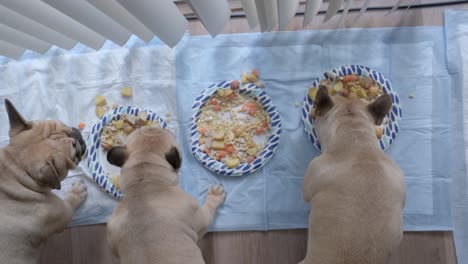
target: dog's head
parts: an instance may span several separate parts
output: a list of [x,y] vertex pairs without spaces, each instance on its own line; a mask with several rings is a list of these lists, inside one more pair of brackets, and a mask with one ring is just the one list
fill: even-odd
[[170,168],[176,172],[180,169],[182,160],[180,153],[180,148],[173,134],[167,130],[160,128],[144,127],[131,133],[127,139],[127,142],[125,146],[117,146],[110,149],[107,155],[107,160],[112,164],[119,167],[123,167],[129,158],[135,153],[143,153],[146,158],[153,163]]
[[10,139],[9,148],[13,150],[13,154],[17,156],[18,163],[26,172],[31,177],[40,185],[56,189],[62,188],[60,183],[67,175],[69,170],[75,168],[81,160],[86,150],[86,145],[79,130],[75,128],[69,127],[58,121],[51,120],[31,121],[26,121],[9,100],[5,100],[5,104],[9,120],[10,129],[9,134]]
[[358,126],[363,129],[369,129],[370,132],[375,133],[375,125],[380,125],[392,107],[392,101],[390,95],[386,94],[379,97],[373,102],[369,104],[359,99],[351,99],[340,96],[335,96],[331,97],[328,93],[328,89],[324,86],[320,86],[314,102],[316,111],[315,131],[320,142],[324,147],[333,138],[338,127],[345,122]]

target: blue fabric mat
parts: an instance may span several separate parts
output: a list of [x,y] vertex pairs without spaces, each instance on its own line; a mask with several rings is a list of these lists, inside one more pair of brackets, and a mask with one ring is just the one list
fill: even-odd
[[[407,201],[404,213],[404,230],[452,230],[450,199],[451,126],[450,119],[450,89],[451,77],[448,73],[445,56],[444,30],[440,27],[414,28],[353,29],[345,30],[225,35],[215,37],[190,37],[177,54],[177,106],[180,128],[179,138],[184,148],[184,161],[181,186],[202,201],[209,186],[215,183],[223,183],[228,193],[227,199],[218,214],[210,230],[259,230],[301,228],[306,227],[310,206],[302,201],[300,191],[304,173],[309,162],[319,154],[306,137],[301,120],[300,109],[294,106],[295,102],[301,102],[311,82],[328,69],[348,64],[362,64],[378,70],[390,79],[402,102],[403,116],[400,133],[394,143],[387,152],[401,167],[406,174],[407,192]],[[213,174],[196,161],[190,153],[189,129],[192,103],[202,90],[218,81],[239,78],[241,70],[257,68],[267,85],[266,90],[278,108],[282,119],[283,133],[277,153],[264,168],[253,174],[240,177],[230,177]]]

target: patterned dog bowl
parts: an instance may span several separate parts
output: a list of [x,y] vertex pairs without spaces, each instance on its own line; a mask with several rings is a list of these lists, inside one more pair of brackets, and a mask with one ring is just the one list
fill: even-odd
[[119,171],[107,162],[107,151],[102,150],[100,138],[104,126],[109,122],[120,119],[123,114],[128,114],[137,116],[140,111],[145,111],[148,113],[147,120],[158,121],[163,129],[167,127],[167,125],[161,117],[149,110],[141,109],[137,107],[130,106],[124,107],[122,106],[104,113],[104,116],[93,125],[91,132],[87,140],[87,165],[93,179],[101,188],[111,195],[117,198],[122,198],[123,196],[121,191],[114,186],[110,178],[109,172],[110,170]]
[[210,157],[201,150],[199,142],[199,135],[197,123],[201,114],[201,111],[206,102],[211,98],[218,89],[225,89],[230,87],[231,81],[224,81],[210,86],[197,97],[192,107],[192,116],[190,133],[191,141],[191,150],[194,156],[207,168],[216,173],[229,176],[239,176],[253,172],[259,169],[267,163],[270,158],[274,155],[279,143],[281,132],[281,120],[277,108],[272,103],[272,101],[268,95],[260,88],[253,84],[244,85],[239,88],[239,93],[255,98],[264,108],[267,112],[270,118],[271,124],[271,129],[262,150],[251,164],[243,163],[234,168],[228,168],[225,164]]
[[[384,122],[384,133],[379,142],[381,149],[385,151],[394,141],[399,131],[399,125],[402,115],[400,100],[397,93],[392,88],[390,81],[388,80],[380,73],[367,67],[358,65],[348,65],[330,70],[325,73],[313,82],[311,86],[318,87],[320,81],[324,79],[332,80],[334,79],[331,73],[336,76],[342,76],[352,74],[366,77],[370,77],[376,81],[383,89],[384,93],[390,95],[393,103],[390,112],[388,113]],[[308,137],[314,146],[318,148],[321,152],[321,145],[317,138],[314,128],[314,120],[309,113],[313,106],[313,102],[306,93],[303,105],[302,112],[302,116],[304,127]]]

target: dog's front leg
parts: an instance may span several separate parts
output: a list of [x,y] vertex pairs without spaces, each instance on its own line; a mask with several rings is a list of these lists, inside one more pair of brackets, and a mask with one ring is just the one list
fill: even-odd
[[218,207],[224,202],[226,195],[223,186],[219,185],[213,185],[208,191],[207,197],[204,202],[199,211],[199,216],[201,227],[198,233],[198,238],[201,239],[205,235]]
[[62,232],[60,231],[66,228],[66,227],[70,222],[74,212],[83,202],[86,199],[87,195],[87,189],[85,184],[83,180],[79,180],[81,181],[73,182],[72,187],[67,194],[66,198],[64,199],[65,209],[66,207],[65,213],[61,222],[63,226],[58,228],[59,232]]

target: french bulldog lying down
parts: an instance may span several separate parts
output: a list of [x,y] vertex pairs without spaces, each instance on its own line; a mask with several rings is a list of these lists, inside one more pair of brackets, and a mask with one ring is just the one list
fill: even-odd
[[225,200],[225,193],[222,186],[217,185],[210,188],[203,205],[199,207],[196,200],[182,190],[178,185],[178,171],[181,165],[181,158],[179,146],[174,137],[169,131],[159,128],[144,127],[130,134],[127,140],[127,145],[111,148],[106,159],[112,164],[121,167],[120,187],[125,196],[114,211],[108,223],[108,239],[114,253],[119,259],[121,264],[184,264],[188,263],[195,264],[204,263],[200,249],[197,245],[198,240],[205,234],[217,208]]
[[380,148],[375,133],[374,125],[380,125],[392,106],[390,95],[382,95],[369,105],[357,99],[352,100],[339,96],[329,97],[327,87],[321,86],[318,91],[315,102],[316,114],[315,130],[322,147],[322,155],[312,160],[305,175],[302,190],[303,199],[313,205],[309,219],[309,229],[307,253],[301,264],[375,264],[386,263],[392,251],[397,248],[402,238],[402,212],[405,202],[405,184],[403,172]]
[[15,108],[10,101],[4,100],[9,119],[10,128],[9,132],[10,143],[0,151],[0,263],[11,264],[29,264],[38,262],[40,245],[49,237],[55,233],[63,231],[70,221],[74,210],[85,200],[87,194],[84,182],[75,183],[64,201],[50,191],[61,188],[61,182],[67,175],[69,170],[76,167],[86,150],[86,146],[78,130],[67,126],[57,121],[26,121]]

